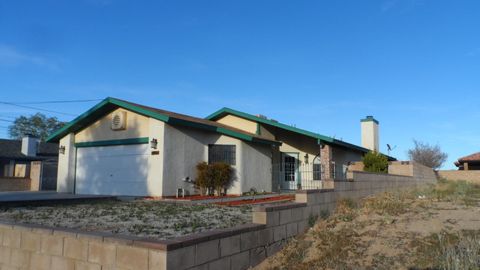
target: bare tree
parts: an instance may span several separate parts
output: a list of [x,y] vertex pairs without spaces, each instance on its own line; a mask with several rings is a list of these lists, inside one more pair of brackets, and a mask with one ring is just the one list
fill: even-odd
[[442,152],[439,145],[431,145],[414,139],[414,148],[409,150],[408,151],[408,155],[411,160],[419,163],[434,169],[440,168],[447,159],[449,154]]

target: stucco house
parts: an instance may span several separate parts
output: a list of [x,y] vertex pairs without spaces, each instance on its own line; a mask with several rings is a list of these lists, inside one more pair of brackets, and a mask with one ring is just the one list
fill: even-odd
[[0,191],[44,190],[51,190],[56,188],[56,180],[58,153],[58,144],[41,142],[36,138],[32,136],[26,136],[20,140],[0,139]]
[[[346,171],[349,163],[361,160],[362,156],[371,150],[379,151],[379,122],[371,116],[361,119],[362,147],[340,140],[281,123],[262,115],[254,115],[228,108],[223,108],[206,117],[210,120],[263,136],[269,139],[281,142],[280,146],[276,145],[272,148],[273,180],[273,185],[276,189],[319,188],[323,185],[321,180],[334,179],[338,180],[346,178]],[[387,157],[391,160],[395,158]]]
[[200,162],[210,162],[221,161],[231,164],[234,170],[233,184],[226,190],[230,194],[241,194],[252,189],[268,192],[301,188],[321,188],[324,180],[345,179],[346,169],[350,162],[359,161],[365,153],[371,150],[378,151],[378,121],[371,116],[362,120],[362,147],[333,138],[284,124],[263,116],[257,116],[227,108],[222,109],[203,119],[149,107],[114,98],[107,98],[47,138],[49,142],[58,142],[60,147],[57,191],[85,194],[148,196],[172,196],[182,189],[188,194],[196,193],[193,183],[196,175],[196,165]]
[[57,191],[81,194],[125,195],[140,196],[171,196],[176,194],[179,188],[190,194],[195,192],[192,181],[195,177],[195,166],[202,161],[210,162],[223,161],[231,164],[235,172],[233,183],[227,192],[231,194],[241,194],[254,187],[258,190],[272,191],[271,172],[271,148],[281,143],[264,136],[252,133],[216,122],[149,107],[114,98],[107,98],[47,138],[49,142],[58,142],[63,152],[59,154],[59,164],[57,186]]

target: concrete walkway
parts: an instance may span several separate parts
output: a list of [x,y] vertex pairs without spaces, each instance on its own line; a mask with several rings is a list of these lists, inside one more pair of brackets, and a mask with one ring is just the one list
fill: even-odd
[[114,196],[92,195],[84,195],[65,193],[60,193],[53,191],[22,191],[18,192],[0,192],[0,206],[11,205],[41,204],[66,203],[72,202],[87,201],[108,200],[116,198]]

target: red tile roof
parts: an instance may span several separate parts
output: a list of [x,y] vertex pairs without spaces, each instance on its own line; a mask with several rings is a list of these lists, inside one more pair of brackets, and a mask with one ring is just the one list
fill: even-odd
[[466,156],[462,157],[458,159],[459,162],[474,161],[480,161],[480,152],[479,152]]

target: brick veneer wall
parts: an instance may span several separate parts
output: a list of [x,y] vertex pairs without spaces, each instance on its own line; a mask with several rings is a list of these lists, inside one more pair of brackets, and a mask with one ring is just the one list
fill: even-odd
[[379,192],[410,187],[436,181],[436,178],[430,178],[368,173],[364,172],[350,172],[351,180],[334,182],[335,189],[297,191],[295,202],[274,205],[258,206],[253,208],[253,223],[226,229],[221,229],[161,241],[99,233],[90,233],[41,227],[37,226],[4,223],[0,227],[0,268],[17,269],[133,269],[137,270],[189,269],[228,270],[245,269],[256,265],[282,248],[289,239],[306,231],[310,216],[318,216],[324,211],[332,211],[338,199],[347,198],[358,199]]
[[441,170],[437,172],[438,177],[441,178],[454,181],[462,180],[474,183],[480,184],[480,170],[466,170],[468,171],[460,170]]
[[9,191],[21,191],[30,190],[31,184],[31,180],[28,178],[0,178],[0,192]]

